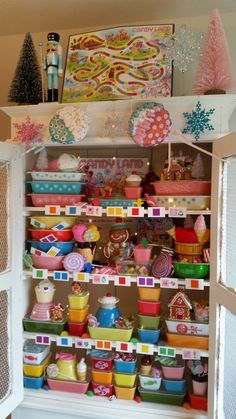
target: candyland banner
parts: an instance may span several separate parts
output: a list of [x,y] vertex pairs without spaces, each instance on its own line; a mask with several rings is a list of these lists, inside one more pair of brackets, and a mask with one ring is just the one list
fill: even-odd
[[85,158],[80,160],[83,166],[83,170],[87,173],[87,180],[90,185],[96,187],[103,187],[109,184],[112,186],[114,192],[122,192],[125,184],[125,178],[133,172],[135,172],[142,177],[148,172],[148,158]]

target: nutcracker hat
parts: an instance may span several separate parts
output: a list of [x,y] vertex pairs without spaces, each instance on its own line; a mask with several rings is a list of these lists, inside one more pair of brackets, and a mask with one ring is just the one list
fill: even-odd
[[59,34],[54,32],[49,32],[51,33],[48,33],[47,37],[48,41],[58,43],[60,39],[60,38]]

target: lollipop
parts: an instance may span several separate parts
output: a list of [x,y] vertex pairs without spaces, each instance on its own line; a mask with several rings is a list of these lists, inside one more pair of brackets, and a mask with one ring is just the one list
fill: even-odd
[[46,369],[47,375],[48,377],[54,379],[52,378],[56,378],[59,372],[59,368],[58,367],[55,363],[52,363],[48,365]]
[[79,272],[83,270],[86,262],[85,258],[78,253],[76,252],[72,252],[65,256],[65,257],[63,261],[64,268],[69,272]]
[[170,276],[172,272],[172,258],[169,254],[165,253],[161,253],[155,260],[152,265],[152,268],[151,268],[153,276],[157,278],[166,277]]

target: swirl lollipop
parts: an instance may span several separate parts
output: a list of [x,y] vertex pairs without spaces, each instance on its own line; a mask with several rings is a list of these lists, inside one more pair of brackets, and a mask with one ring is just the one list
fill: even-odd
[[47,375],[48,377],[54,379],[52,378],[56,378],[59,372],[59,368],[58,367],[55,363],[52,363],[48,365],[46,369]]
[[153,276],[157,278],[166,277],[168,277],[172,272],[172,258],[169,254],[165,253],[161,253],[155,260],[152,265],[152,268],[151,268]]
[[84,257],[78,253],[76,252],[72,252],[65,256],[65,257],[63,261],[64,268],[69,272],[79,272],[83,270],[86,263],[86,261]]

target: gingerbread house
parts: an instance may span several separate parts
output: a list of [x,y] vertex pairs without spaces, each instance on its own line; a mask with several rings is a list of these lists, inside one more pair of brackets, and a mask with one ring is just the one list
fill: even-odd
[[170,310],[170,313],[169,318],[179,320],[190,320],[190,310],[192,309],[192,305],[190,300],[188,296],[182,291],[180,290],[173,296],[169,302],[168,306]]

